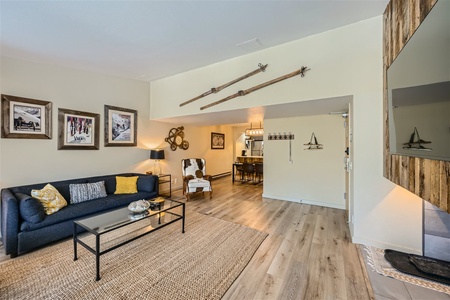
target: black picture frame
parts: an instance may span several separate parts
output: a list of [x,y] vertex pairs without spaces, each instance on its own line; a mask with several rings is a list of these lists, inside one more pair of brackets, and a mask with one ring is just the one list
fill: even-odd
[[226,149],[225,148],[225,134],[219,133],[211,132],[211,149],[216,150]]

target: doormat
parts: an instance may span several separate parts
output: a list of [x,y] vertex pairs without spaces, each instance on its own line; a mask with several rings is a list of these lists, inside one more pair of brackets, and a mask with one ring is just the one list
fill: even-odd
[[450,295],[450,285],[445,284],[426,279],[416,276],[407,274],[399,271],[390,264],[385,258],[385,250],[369,246],[364,246],[363,248],[368,254],[367,260],[368,260],[367,264],[375,271],[379,274],[385,276],[389,277],[419,286],[430,289]]
[[386,249],[385,252],[385,259],[394,267],[401,272],[445,284],[450,285],[450,263],[443,261],[438,260],[417,255]]

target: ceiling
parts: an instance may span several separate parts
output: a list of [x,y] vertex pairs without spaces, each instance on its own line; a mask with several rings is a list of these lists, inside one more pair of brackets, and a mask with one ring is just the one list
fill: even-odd
[[[219,0],[203,1],[8,1],[2,0],[0,4],[1,16],[1,54],[10,57],[145,81],[155,80],[243,55],[329,30],[383,14],[389,0],[317,1],[223,1]],[[247,110],[244,114],[253,113]]]

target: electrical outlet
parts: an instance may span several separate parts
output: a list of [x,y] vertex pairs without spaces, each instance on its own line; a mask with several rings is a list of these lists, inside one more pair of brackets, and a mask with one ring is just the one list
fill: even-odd
[[175,178],[173,180],[173,184],[177,184],[178,180],[179,179]]

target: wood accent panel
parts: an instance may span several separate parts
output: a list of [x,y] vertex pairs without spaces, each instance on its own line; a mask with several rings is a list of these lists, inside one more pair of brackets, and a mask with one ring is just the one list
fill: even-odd
[[402,156],[394,154],[390,156],[391,160],[391,167],[389,175],[389,179],[394,183],[401,186],[409,191],[426,200],[445,211],[450,212],[450,162],[427,159],[423,158]]
[[389,67],[419,26],[437,2],[437,0],[391,0],[384,13],[384,39],[385,61],[385,66]]
[[384,176],[395,184],[399,185],[427,201],[450,213],[450,162],[398,155],[390,154],[389,141],[389,126],[387,80],[387,70],[436,3],[439,0],[391,0],[384,13],[383,20],[383,73],[384,89],[383,93],[384,115],[383,119],[384,127]]

